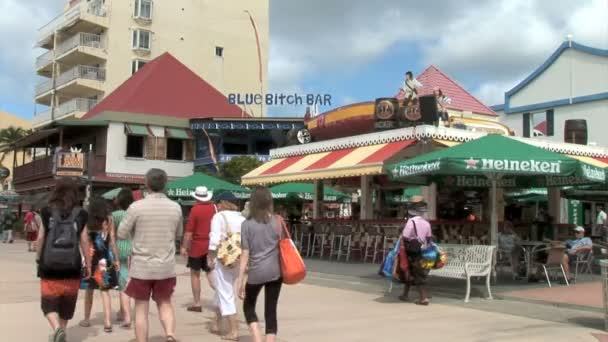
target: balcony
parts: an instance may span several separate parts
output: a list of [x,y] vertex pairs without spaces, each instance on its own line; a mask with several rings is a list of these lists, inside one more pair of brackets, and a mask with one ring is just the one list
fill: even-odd
[[90,98],[99,95],[103,92],[103,88],[105,80],[105,69],[91,66],[78,65],[61,74],[57,77],[55,87],[64,97],[83,98]]
[[53,158],[49,156],[44,158],[35,160],[29,163],[15,168],[14,171],[13,181],[16,185],[28,182],[34,181],[45,178],[51,178],[53,175]]
[[47,52],[37,58],[36,63],[36,70],[38,74],[42,76],[51,77],[52,73],[53,53],[53,51],[47,51]]
[[53,89],[53,79],[49,79],[41,82],[37,84],[35,88],[36,102],[45,105],[50,106],[51,102],[52,94],[51,90]]
[[106,59],[105,44],[103,44],[101,35],[82,32],[80,32],[57,45],[55,52],[57,56],[57,61],[65,65],[73,65],[92,64],[103,63]]
[[54,47],[54,38],[55,32],[61,31],[68,32],[90,32],[99,28],[108,28],[107,10],[103,0],[94,0],[90,1],[82,1],[72,6],[63,13],[39,29],[38,42],[39,47],[51,49]]
[[70,118],[80,118],[98,103],[96,100],[81,98],[76,98],[63,103],[56,108],[54,114],[49,110],[40,113],[34,116],[32,124],[33,128],[39,128],[47,125],[54,121]]

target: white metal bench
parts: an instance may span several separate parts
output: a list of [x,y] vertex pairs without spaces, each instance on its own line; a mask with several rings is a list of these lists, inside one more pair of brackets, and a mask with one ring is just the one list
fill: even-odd
[[469,302],[471,277],[486,277],[486,285],[489,299],[493,299],[491,293],[490,284],[495,246],[481,245],[440,244],[439,247],[446,251],[448,260],[445,266],[440,269],[430,271],[431,276],[456,279],[465,279],[467,284],[465,302]]

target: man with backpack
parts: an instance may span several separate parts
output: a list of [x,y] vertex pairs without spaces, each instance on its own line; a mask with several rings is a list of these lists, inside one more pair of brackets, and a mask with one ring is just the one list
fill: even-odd
[[88,252],[90,248],[86,226],[88,218],[87,212],[78,206],[80,202],[78,184],[74,181],[66,178],[57,180],[55,188],[49,199],[48,207],[43,209],[41,213],[42,226],[39,231],[37,243],[36,260],[38,267],[38,273],[41,283],[41,308],[53,331],[50,342],[65,342],[67,325],[74,315],[82,275],[82,257],[85,261],[84,278],[88,279],[91,274],[91,257]]

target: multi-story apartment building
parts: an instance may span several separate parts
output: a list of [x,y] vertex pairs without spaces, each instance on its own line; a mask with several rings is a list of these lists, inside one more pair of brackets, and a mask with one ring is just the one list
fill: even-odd
[[[36,73],[43,78],[35,90],[35,102],[50,107],[34,117],[33,128],[41,128],[54,121],[81,116],[149,61],[168,51],[222,93],[264,93],[267,88],[268,32],[269,0],[241,0],[221,1],[199,0],[70,0],[63,13],[39,29],[38,46],[48,50],[36,59]],[[265,106],[253,106],[242,109],[255,116],[264,116]]]

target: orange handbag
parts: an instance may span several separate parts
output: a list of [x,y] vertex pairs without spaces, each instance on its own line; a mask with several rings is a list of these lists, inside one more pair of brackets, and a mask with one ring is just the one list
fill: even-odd
[[[282,275],[282,280],[284,284],[297,284],[305,278],[306,274],[306,266],[300,254],[292,240],[290,234],[282,217],[277,216],[277,218],[281,227],[279,231],[279,247],[281,271]],[[282,229],[284,234],[280,234]]]

